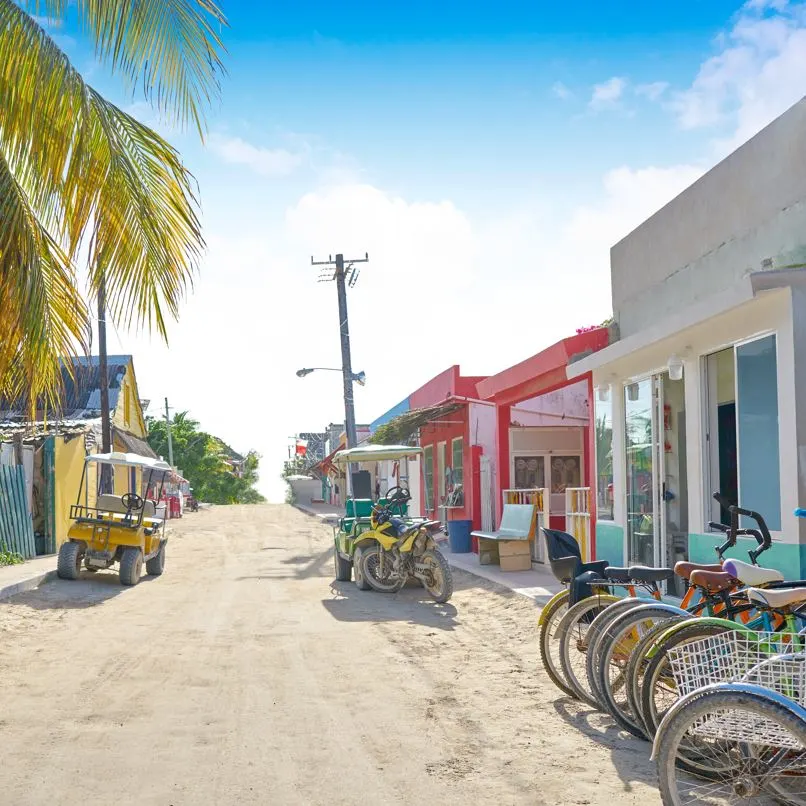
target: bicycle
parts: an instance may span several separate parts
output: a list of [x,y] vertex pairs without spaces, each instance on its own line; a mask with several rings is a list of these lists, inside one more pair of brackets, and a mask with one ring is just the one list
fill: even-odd
[[[742,631],[730,631],[673,649],[669,660],[681,697],[662,719],[653,746],[652,759],[656,761],[663,805],[734,803],[737,798],[757,802],[764,795],[779,803],[806,805],[806,659],[804,635]],[[806,590],[801,588],[775,594],[790,605],[806,602]]]
[[[722,590],[717,592],[728,604],[727,619],[716,616],[701,619],[694,623],[680,623],[671,626],[642,648],[642,654],[636,658],[634,668],[639,667],[645,671],[640,682],[636,676],[630,683],[635,701],[632,706],[637,709],[646,735],[652,738],[669,703],[678,699],[670,671],[668,653],[674,648],[713,634],[740,629],[795,634],[806,624],[806,614],[780,603],[781,597],[776,597],[773,592],[799,588],[806,582],[784,582],[780,573],[777,579],[764,578],[760,573],[763,569],[733,560],[726,560],[724,578],[715,578],[707,574],[703,580],[715,588],[722,586]],[[733,506],[730,513],[735,516],[743,515],[756,521],[764,541],[757,549],[749,553],[752,563],[771,545],[771,537],[765,521],[759,513]],[[765,580],[766,600],[758,593],[759,587],[727,593],[730,578],[759,584],[759,580]],[[737,614],[745,614],[753,611],[757,613],[751,620],[737,623],[734,619]],[[635,698],[636,688],[640,688],[640,695]]]

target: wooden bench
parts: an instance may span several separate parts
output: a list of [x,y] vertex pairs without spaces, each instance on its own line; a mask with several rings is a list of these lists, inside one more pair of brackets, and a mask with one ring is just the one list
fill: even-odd
[[493,532],[473,531],[472,536],[478,538],[479,554],[480,565],[500,564],[502,571],[531,570],[530,540],[534,526],[535,506],[531,504],[505,504],[499,529]]

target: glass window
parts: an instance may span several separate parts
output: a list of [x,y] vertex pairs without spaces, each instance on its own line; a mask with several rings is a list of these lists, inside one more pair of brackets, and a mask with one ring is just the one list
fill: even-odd
[[514,458],[514,489],[540,489],[546,487],[545,478],[544,456],[518,456]]
[[740,505],[763,515],[770,529],[781,530],[777,374],[776,338],[772,335],[736,347],[737,437],[739,452],[739,481]]
[[[706,386],[708,398],[708,415],[706,438],[708,460],[709,486],[708,494],[716,490],[732,502],[761,513],[772,530],[781,530],[776,336],[767,337],[721,351],[706,358]],[[709,504],[712,519],[728,524],[730,515],[712,500]]]
[[600,400],[597,393],[595,405],[596,466],[597,470],[596,484],[597,498],[597,519],[604,520],[613,520],[614,516],[613,493],[613,466],[612,443],[613,430],[612,415],[612,398],[609,393],[606,400]]
[[446,493],[446,442],[440,442],[437,446],[437,467],[438,477],[439,503],[443,505]]
[[423,460],[423,470],[424,486],[425,508],[429,510],[433,509],[433,446],[428,446],[424,447]]
[[462,437],[452,440],[452,480],[454,486],[463,484],[463,450],[464,446]]

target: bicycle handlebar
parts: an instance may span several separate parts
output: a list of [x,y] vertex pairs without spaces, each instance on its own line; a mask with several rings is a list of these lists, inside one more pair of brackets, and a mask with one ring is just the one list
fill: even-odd
[[[769,530],[763,517],[757,512],[733,505],[728,508],[732,515],[737,517],[740,515],[755,520],[758,525],[762,538],[757,549],[749,551],[750,560],[755,564],[757,557],[771,546],[772,540]],[[751,534],[756,537],[756,530],[741,530],[743,534]]]
[[[736,545],[737,536],[751,536],[757,541],[758,547],[748,552],[752,563],[756,565],[757,557],[771,546],[772,539],[765,521],[759,513],[733,505],[728,498],[718,492],[713,492],[713,499],[730,514],[731,521],[730,526],[714,522],[709,522],[709,528],[725,533],[727,537],[726,542],[715,549],[721,560],[726,550]],[[739,516],[744,516],[756,521],[759,529],[747,528],[739,528]]]

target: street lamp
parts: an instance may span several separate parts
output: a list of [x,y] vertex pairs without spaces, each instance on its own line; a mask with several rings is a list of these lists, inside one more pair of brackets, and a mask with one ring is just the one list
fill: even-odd
[[[315,371],[327,371],[342,372],[342,370],[337,368],[314,367],[312,368],[304,368],[297,370],[296,375],[301,378],[305,377]],[[366,381],[365,373],[362,371],[358,373],[351,373],[351,377],[352,381],[357,383],[362,386],[364,386]]]

